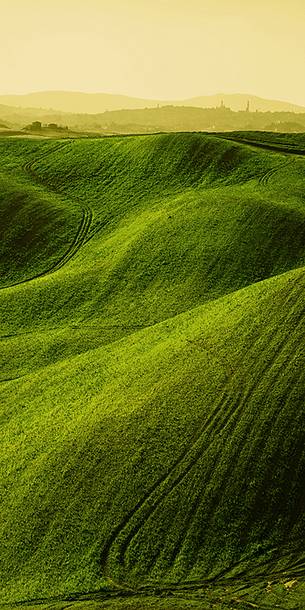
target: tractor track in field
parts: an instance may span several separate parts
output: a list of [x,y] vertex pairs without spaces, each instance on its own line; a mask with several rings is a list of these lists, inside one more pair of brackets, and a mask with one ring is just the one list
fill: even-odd
[[[116,555],[116,562],[124,568],[126,553],[131,542],[137,534],[170,493],[172,493],[206,454],[218,433],[232,422],[234,426],[233,421],[256,390],[256,383],[249,387],[243,397],[240,391],[228,411],[224,414],[224,409],[229,405],[232,398],[231,391],[231,384],[235,375],[233,374],[228,388],[226,385],[216,405],[204,423],[193,437],[193,441],[180,455],[171,466],[156,482],[131,511],[129,511],[114,530],[104,546],[101,556],[101,564],[104,576],[109,577],[108,568],[113,548]],[[265,363],[263,370],[258,372],[261,379],[280,356],[287,343],[287,337],[284,337],[272,356]],[[292,307],[303,297],[303,286],[297,286],[297,290],[289,293],[284,303]],[[200,493],[198,493],[192,503],[192,510],[185,520],[185,530],[195,518],[200,505]],[[211,431],[210,441],[202,448],[202,436]],[[296,321],[296,329],[302,324],[303,309]],[[179,551],[176,543],[172,556],[173,562]],[[280,376],[284,363],[278,369],[276,377]],[[182,544],[187,531],[184,531],[180,541]],[[291,388],[289,386],[286,397],[288,400]],[[118,582],[117,586],[128,585],[124,582]],[[248,427],[251,428],[251,421]]]
[[[221,398],[212,412],[198,432],[194,435],[191,445],[188,445],[171,466],[155,483],[151,488],[136,505],[122,520],[113,532],[104,547],[101,557],[101,562],[106,578],[108,575],[107,564],[109,561],[112,547],[117,541],[121,533],[123,533],[133,519],[140,515],[146,504],[148,504],[144,517],[144,524],[166,497],[187,475],[202,455],[202,450],[200,444],[203,434],[213,425],[219,411],[219,406],[222,402],[225,395],[224,391]],[[128,546],[139,530],[143,525],[143,518],[140,522],[136,522],[120,545],[119,556],[122,563]],[[189,458],[188,463],[182,468],[182,472],[175,473],[187,458]],[[163,483],[171,485],[159,493],[160,487]],[[158,494],[155,499],[154,494]],[[230,398],[228,395],[226,401]]]
[[[270,610],[271,606],[259,600],[256,605],[247,599],[242,591],[257,584],[261,592],[265,589],[268,583],[281,584],[289,575],[281,571],[271,572],[267,571],[256,575],[230,577],[226,578],[216,576],[210,579],[163,584],[159,583],[133,588],[119,588],[113,583],[114,589],[103,589],[92,591],[81,591],[45,598],[36,598],[21,600],[14,603],[12,607],[37,607],[48,604],[68,603],[63,610],[73,607],[74,603],[87,602],[109,602],[113,600],[121,601],[130,598],[143,601],[147,598],[163,599],[169,596],[173,600],[178,593],[178,601],[193,601],[206,604],[197,608],[213,608],[217,607],[224,610],[233,610],[243,604],[242,608],[259,608],[263,610]],[[290,577],[304,579],[304,572],[295,571]],[[277,603],[275,607],[279,610],[288,610],[288,606]],[[215,586],[224,588],[223,592],[217,590],[215,596],[210,595]],[[1,607],[7,607],[11,610],[12,604],[4,603]]]
[[[119,545],[118,553],[118,563],[123,566],[125,555],[129,545],[139,531],[170,493],[172,493],[204,456],[208,450],[215,437],[229,422],[240,408],[240,404],[239,400],[235,400],[233,405],[224,417],[223,408],[230,402],[231,396],[226,386],[224,391],[210,415],[194,436],[191,445],[187,446],[174,463],[156,482],[148,492],[126,516],[122,520],[114,531],[104,547],[101,558],[102,567],[104,570],[104,576],[108,576],[108,564],[110,557],[112,547],[116,545],[120,536],[124,535],[124,531],[131,524],[131,528]],[[213,430],[214,434],[210,442],[202,448],[202,438],[205,433]],[[118,586],[128,584],[119,582]],[[165,483],[165,489],[159,489]],[[141,514],[144,510],[144,515],[141,520]],[[134,517],[136,521],[132,524]]]
[[[155,483],[148,493],[128,514],[120,523],[104,547],[102,557],[102,564],[106,572],[108,560],[113,546],[134,517],[141,516],[142,509],[145,509],[145,504],[151,501],[152,505],[147,507],[143,521],[134,525],[119,548],[123,562],[128,546],[137,533],[167,496],[176,488],[203,456],[208,447],[204,447],[204,453],[200,446],[202,434],[216,423],[218,429],[227,424],[240,408],[239,396],[227,416],[227,422],[216,412],[220,405],[228,404],[230,397],[230,393],[226,388],[217,405],[213,410],[198,434],[194,435],[192,445],[187,447],[166,473]],[[200,588],[205,585],[210,585],[214,582],[221,582],[221,578],[217,578],[194,583],[164,586],[144,585],[136,589],[129,588],[125,583],[117,584],[117,591],[109,592],[102,591],[77,593],[58,598],[51,598],[51,601],[64,601],[71,602],[114,598],[141,595],[148,595],[154,592],[157,587],[161,591],[180,591]],[[12,285],[24,283],[51,273],[60,269],[74,257],[78,250],[98,233],[108,223],[101,223],[92,229],[92,211],[88,208],[84,208],[82,218],[78,230],[72,243],[65,254],[53,265],[51,269],[32,278]],[[264,173],[259,179],[259,184],[266,186],[276,173],[285,167],[295,162],[295,159],[290,159]],[[249,388],[242,400],[243,405],[251,396],[253,388]],[[265,364],[264,371],[269,368],[273,360],[278,357],[278,352]],[[304,576],[304,570],[293,571],[293,577]],[[239,576],[225,579],[225,582],[239,582]],[[39,605],[50,601],[50,599],[32,601],[31,603]],[[258,582],[259,576],[249,576],[249,582]],[[228,602],[222,602],[224,608],[233,606]],[[158,489],[163,484],[169,485],[169,489]],[[270,608],[270,606],[259,603],[259,608]],[[155,498],[151,496],[161,491],[161,495]],[[18,602],[18,605],[28,604],[30,601]],[[283,571],[274,574],[282,577]],[[182,467],[183,472],[174,472]],[[187,457],[188,464],[182,464]],[[298,155],[297,151],[289,154]],[[287,339],[281,343],[283,347]],[[243,604],[247,604],[247,600],[243,600]],[[277,604],[277,608],[285,608]],[[193,510],[196,509],[196,499]],[[288,301],[292,298],[290,294]],[[195,517],[191,513],[191,518]]]
[[265,150],[285,155],[292,155],[296,157],[305,157],[305,149],[298,148],[295,146],[289,146],[288,144],[282,143],[278,145],[275,143],[265,141],[259,141],[245,138],[241,138],[220,134],[216,134],[211,137],[218,137],[224,140],[241,144],[250,146],[255,148],[259,148]]
[[97,221],[94,227],[90,229],[90,230],[86,239],[84,243],[88,243],[91,239],[106,227],[109,223],[109,221]]
[[38,335],[51,332],[69,332],[75,330],[81,330],[85,328],[91,330],[109,331],[116,330],[129,331],[127,330],[139,331],[161,323],[158,321],[152,323],[133,325],[120,325],[116,324],[108,325],[81,324],[83,323],[75,324],[69,324],[65,327],[57,326],[39,329],[38,331],[22,331],[14,333],[4,334],[6,335],[0,335],[0,340],[13,339],[17,337],[25,336],[30,335]]
[[0,383],[6,383],[12,381],[14,381],[20,379],[26,375],[20,375],[20,376],[8,378],[2,379],[0,379]]
[[[39,157],[32,161],[28,162],[24,164],[23,169],[30,175],[32,179],[40,185],[45,186],[44,182],[41,180],[35,171],[34,167],[37,162],[42,160],[52,154],[69,146],[74,144],[75,140],[70,140],[67,142],[63,142],[59,143],[51,149],[42,153]],[[108,221],[97,221],[93,227],[93,213],[89,206],[84,207],[82,203],[77,199],[73,198],[73,201],[76,201],[82,208],[84,213],[86,211],[91,213],[91,221],[90,226],[83,241],[82,245],[86,244],[108,224]],[[56,194],[62,195],[60,190],[53,189]],[[50,188],[48,184],[48,188]]]
[[80,224],[77,232],[73,240],[65,254],[52,267],[47,273],[54,272],[60,269],[70,261],[79,250],[88,240],[88,236],[92,222],[93,218],[92,210],[88,207],[84,207],[82,211],[82,216]]
[[268,184],[271,180],[280,170],[285,168],[289,166],[290,165],[295,163],[295,158],[293,158],[280,164],[275,167],[270,169],[263,174],[258,180],[259,184],[262,186],[267,186]]
[[[93,217],[93,213],[90,207],[82,205],[81,208],[81,219],[76,233],[73,240],[68,247],[65,253],[46,270],[25,279],[0,287],[1,290],[24,284],[51,274],[59,270],[67,264],[75,256],[82,246],[88,242],[93,236],[92,231]],[[30,176],[32,180],[43,186],[46,186],[39,178],[33,168],[37,162],[62,149],[68,146],[71,142],[67,142],[58,144],[47,151],[34,160],[26,163],[23,168]],[[94,230],[94,234],[98,231]]]
[[261,142],[249,139],[243,138],[237,138],[226,136],[221,135],[220,137],[224,140],[261,149],[291,157],[287,162],[287,160],[280,164],[275,167],[268,170],[260,176],[258,180],[259,184],[263,186],[267,186],[270,181],[277,172],[281,169],[295,162],[298,157],[302,159],[305,155],[305,150],[287,146],[288,145],[282,145],[278,146],[274,144],[266,142]]
[[49,275],[59,270],[67,264],[77,253],[84,244],[86,244],[92,221],[92,212],[90,208],[83,208],[81,220],[75,236],[72,242],[62,257],[51,265],[48,269],[28,278],[0,287],[0,290],[10,288],[31,282],[32,281]]
[[[82,245],[88,242],[91,238],[93,215],[93,213],[90,207],[81,205],[82,215],[81,221],[74,239],[66,252],[45,274],[51,273],[60,269],[71,260],[71,258],[75,255]],[[35,181],[44,186],[44,184],[33,169],[35,164],[45,158],[57,151],[61,150],[74,143],[74,141],[70,141],[68,142],[60,142],[49,150],[42,154],[39,158],[25,164],[24,169]]]
[[32,179],[40,184],[42,184],[41,180],[38,177],[34,169],[33,170],[34,166],[37,162],[42,160],[54,153],[62,149],[67,147],[72,141],[64,142],[57,143],[57,144],[51,148],[41,153],[41,155],[33,160],[25,163],[23,166],[23,170],[28,174],[29,174]]

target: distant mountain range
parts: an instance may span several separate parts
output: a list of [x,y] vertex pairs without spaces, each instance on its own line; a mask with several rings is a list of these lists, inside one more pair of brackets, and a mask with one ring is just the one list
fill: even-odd
[[183,100],[152,100],[102,93],[90,93],[55,91],[45,91],[19,95],[0,95],[0,104],[22,108],[43,109],[74,113],[94,114],[123,109],[125,110],[162,107],[167,105],[204,108],[214,108],[222,105],[235,111],[246,110],[248,103],[250,111],[269,112],[291,112],[300,113],[305,112],[305,108],[285,101],[271,100],[245,94],[219,94],[211,96],[201,96]]
[[29,127],[30,131],[37,130],[37,120],[41,126],[55,125],[61,127],[65,127],[74,132],[86,132],[98,134],[141,133],[180,131],[257,131],[305,132],[305,113],[258,111],[254,112],[234,111],[226,107],[206,108],[170,105],[151,108],[115,110],[92,114],[80,113],[67,113],[60,110],[37,108],[22,108],[14,106],[0,105],[0,121],[3,130],[6,125],[9,131]]

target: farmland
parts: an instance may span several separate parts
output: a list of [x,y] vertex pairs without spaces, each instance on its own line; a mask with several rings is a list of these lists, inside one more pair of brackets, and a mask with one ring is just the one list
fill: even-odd
[[1,287],[1,486],[0,561],[1,602],[9,609],[22,602],[22,607],[65,608],[68,604],[80,608],[234,608],[264,607],[301,608],[305,598],[305,452],[304,369],[305,249],[305,139],[303,134],[217,134],[180,133],[94,139],[0,139]]

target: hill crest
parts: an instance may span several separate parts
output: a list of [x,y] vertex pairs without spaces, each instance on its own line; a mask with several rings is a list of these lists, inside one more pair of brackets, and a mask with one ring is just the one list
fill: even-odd
[[229,94],[221,93],[214,95],[193,97],[182,100],[155,100],[105,93],[94,93],[59,91],[41,91],[20,95],[0,95],[0,104],[25,108],[41,108],[67,112],[94,114],[112,110],[152,108],[165,105],[186,106],[196,106],[201,108],[218,107],[222,103],[233,110],[246,110],[248,101],[251,110],[279,112],[305,112],[305,107],[284,101],[266,99],[248,94]]

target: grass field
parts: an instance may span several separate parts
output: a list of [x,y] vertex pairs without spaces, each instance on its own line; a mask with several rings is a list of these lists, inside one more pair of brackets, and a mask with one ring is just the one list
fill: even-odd
[[62,610],[66,607],[131,609],[160,608],[303,608],[305,603],[305,413],[304,409],[305,181],[304,137],[281,134],[231,134],[207,135],[194,133],[81,140],[0,139],[1,265],[1,439],[0,606]]

